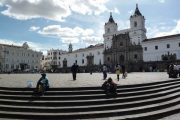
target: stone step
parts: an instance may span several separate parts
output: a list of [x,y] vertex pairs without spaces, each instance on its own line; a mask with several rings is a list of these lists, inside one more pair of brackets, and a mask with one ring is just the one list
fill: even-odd
[[42,119],[50,119],[48,120],[57,119],[97,119],[105,120],[109,119],[124,120],[154,120],[162,118],[176,113],[180,113],[180,80],[170,80],[166,81],[150,83],[146,83],[134,85],[123,85],[118,86],[118,93],[117,97],[111,98],[107,97],[101,89],[101,87],[93,87],[71,88],[51,88],[44,96],[38,97],[32,96],[32,88],[10,88],[0,87],[0,119],[35,119],[39,120]]
[[76,100],[63,100],[61,99],[54,101],[55,100],[51,98],[51,99],[47,101],[43,99],[43,98],[45,97],[41,97],[42,99],[38,99],[34,100],[33,101],[29,99],[30,100],[19,100],[11,99],[13,100],[7,99],[9,100],[0,98],[0,104],[3,105],[11,105],[28,106],[42,106],[51,107],[57,106],[61,107],[66,106],[81,106],[98,105],[107,104],[122,103],[133,102],[143,100],[145,101],[150,99],[159,98],[166,96],[171,96],[169,95],[175,94],[180,92],[180,88],[178,86],[177,88],[168,90],[166,90],[159,92],[148,94],[136,96],[129,96],[127,97],[121,96],[114,98],[98,99],[94,99]]
[[[29,96],[23,95],[8,95],[0,94],[0,98],[2,99],[6,99],[21,100],[41,100],[43,99],[45,101],[50,100],[54,101],[52,100],[78,100],[95,99],[104,99],[108,97],[104,94],[99,94],[83,95],[79,95],[63,96],[64,95],[48,96],[38,97],[27,95]],[[178,88],[180,87],[180,84],[175,85],[169,86],[168,86],[160,88],[157,88],[150,91],[142,91],[138,92],[134,91],[135,92],[129,92],[119,93],[118,92],[117,97],[123,97],[134,96],[134,97],[136,96],[150,94],[161,92],[163,92],[167,90]]]
[[[143,83],[139,84],[125,85],[119,86],[117,87],[122,89],[123,88],[127,89],[142,87],[148,87],[152,85],[156,85],[160,84],[173,82],[178,81],[180,81],[180,79],[171,79],[173,80],[168,80],[155,82],[151,83]],[[81,87],[67,88],[69,87],[65,88],[52,88],[48,91],[76,91],[83,90],[81,91],[86,90],[101,90],[101,87],[97,86],[99,87]],[[5,87],[0,87],[0,90],[6,90],[21,91],[32,91],[35,89],[33,88],[21,88]]]
[[73,106],[49,106],[51,107],[43,106],[28,106],[10,105],[4,105],[0,104],[0,106],[1,110],[6,111],[11,111],[11,112],[15,111],[20,112],[20,111],[27,112],[43,112],[54,113],[61,112],[59,113],[73,112],[77,112],[94,111],[111,110],[115,110],[120,108],[123,109],[127,109],[137,107],[145,106],[153,104],[158,104],[163,102],[167,102],[171,100],[180,98],[179,92],[177,93],[171,94],[171,96],[165,96],[157,98],[153,98],[146,100],[142,100],[129,102],[121,103],[122,102],[114,103],[103,104],[95,105],[96,104],[85,106],[79,106],[81,105]]
[[[0,116],[3,118],[9,118],[22,119],[20,118],[27,119],[83,119],[100,118],[109,117],[114,116],[112,117],[118,116],[120,120],[121,119],[130,118],[131,120],[130,116],[135,116],[139,118],[141,118],[145,116],[147,117],[152,115],[151,112],[155,112],[157,115],[158,111],[159,113],[174,111],[179,111],[180,105],[180,98],[176,98],[178,99],[174,99],[167,102],[164,102],[156,104],[149,105],[138,107],[126,109],[122,109],[120,108],[116,110],[109,110],[99,111],[83,112],[79,112],[71,113],[73,112],[67,113],[51,113],[29,112],[22,112],[24,111],[19,112],[13,111],[14,112],[9,112],[0,110]],[[161,112],[159,112],[160,110]],[[152,118],[151,120],[153,120]]]
[[[50,88],[50,90],[45,93],[46,96],[51,95],[81,95],[96,94],[103,94],[104,92],[104,91],[100,89],[101,90],[82,90],[76,91],[78,90],[74,91],[51,91],[52,88]],[[124,92],[139,91],[153,89],[159,87],[163,87],[176,84],[180,83],[180,81],[170,81],[172,82],[158,84],[149,86],[142,87],[144,86],[132,88],[121,88],[121,86],[118,86],[117,92],[121,92],[120,93]],[[8,90],[3,89],[2,91],[0,88],[0,94],[13,95],[32,95],[33,93],[33,91],[17,91],[6,89]]]

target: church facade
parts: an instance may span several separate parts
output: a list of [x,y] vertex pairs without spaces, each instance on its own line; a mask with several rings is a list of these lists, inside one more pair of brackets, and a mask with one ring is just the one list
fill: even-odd
[[113,67],[117,64],[119,64],[124,65],[128,67],[128,66],[132,69],[130,66],[130,64],[134,66],[139,62],[143,60],[143,52],[142,47],[139,43],[139,45],[135,45],[130,41],[129,34],[127,33],[124,34],[114,35],[112,41],[112,47],[109,49],[105,49],[104,52],[104,56],[105,64],[106,64]]
[[141,44],[141,42],[147,38],[146,36],[145,19],[143,15],[141,13],[138,8],[138,5],[136,5],[136,8],[134,14],[130,16],[130,27],[129,29],[119,30],[118,32],[118,26],[116,22],[114,20],[111,13],[110,12],[110,17],[108,22],[106,23],[105,23],[104,27],[105,33],[103,34],[104,42],[104,49],[110,49],[112,46],[112,40],[114,35],[116,35],[128,33],[129,35],[130,42],[135,45]]
[[116,22],[114,20],[112,16],[112,14],[110,14],[109,20],[104,26],[105,32],[103,36],[104,38],[104,62],[109,66],[114,66],[117,64],[122,64],[129,68],[130,64],[134,66],[136,64],[143,61],[143,50],[141,45],[142,41],[146,39],[145,19],[143,15],[141,13],[138,8],[138,5],[136,5],[136,8],[134,14],[130,16],[130,28],[128,29],[118,31],[118,26]]

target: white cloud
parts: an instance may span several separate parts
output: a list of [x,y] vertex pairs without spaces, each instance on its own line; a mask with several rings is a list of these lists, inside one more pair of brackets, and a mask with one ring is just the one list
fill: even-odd
[[29,31],[36,31],[41,28],[37,26],[31,26],[29,29]]
[[46,50],[44,47],[45,46],[39,43],[36,43],[28,41],[21,41],[15,42],[14,40],[4,39],[0,39],[0,44],[5,44],[18,46],[22,46],[23,44],[23,43],[27,42],[30,48],[31,49],[36,51],[40,51],[44,53],[46,53],[47,50],[51,48],[52,47],[46,46]]
[[135,10],[132,10],[128,11],[129,14],[132,15],[134,11]]
[[99,14],[108,10],[106,6],[105,7],[105,3],[106,3],[110,0],[70,0],[71,4],[70,2],[70,7],[72,11],[85,15],[86,14],[90,15],[94,13],[95,15],[99,15]]
[[[2,11],[1,13],[10,17],[20,20],[26,20],[36,18],[43,18],[56,21],[64,21],[64,19],[70,15],[72,11],[77,13],[85,15],[86,14],[90,15],[93,14],[98,15],[102,13],[103,12],[108,11],[107,7],[104,5],[106,4],[108,0],[1,0],[0,5],[3,5],[7,7],[6,10]],[[115,8],[115,12],[118,12],[117,8],[116,10]]]
[[66,44],[73,43],[78,43],[79,41],[78,37],[74,37],[70,38],[71,37],[67,38],[69,37],[65,37],[61,38],[63,43],[68,43]]
[[167,36],[167,35],[180,34],[180,20],[177,20],[176,22],[176,26],[169,31],[167,32],[159,32],[154,35],[154,37]]
[[98,43],[102,43],[103,41],[100,37],[94,36],[88,36],[86,37],[82,37],[83,42],[87,43],[89,45],[93,45]]
[[52,25],[45,27],[41,30],[38,31],[38,33],[46,36],[56,37],[62,40],[63,43],[77,43],[81,41],[79,40],[83,40],[84,43],[88,43],[88,44],[92,43],[95,44],[99,43],[99,42],[101,39],[101,37],[96,36],[98,35],[93,35],[95,34],[93,30],[91,29],[85,29],[78,27],[72,28],[64,27],[64,28],[59,25]]
[[161,3],[165,3],[165,0],[157,0]]
[[3,5],[0,1],[0,6],[4,6]]
[[63,21],[63,18],[69,16],[71,13],[67,4],[62,1],[58,0],[5,0],[1,3],[4,4],[7,8],[6,10],[2,11],[2,14],[6,15],[13,18],[21,20],[25,20],[35,18],[39,18],[41,17],[47,19],[59,21]]
[[84,30],[82,28],[76,27],[72,29],[72,28],[65,27],[63,28],[59,25],[52,25],[45,27],[41,30],[38,31],[39,34],[48,35],[63,37],[78,37],[79,35],[84,33]]
[[115,8],[111,10],[108,10],[108,12],[112,12],[118,14],[120,14],[120,12],[118,8]]
[[6,44],[13,45],[22,46],[23,42],[19,42],[19,43],[12,41],[14,40],[1,39],[0,40],[0,44]]

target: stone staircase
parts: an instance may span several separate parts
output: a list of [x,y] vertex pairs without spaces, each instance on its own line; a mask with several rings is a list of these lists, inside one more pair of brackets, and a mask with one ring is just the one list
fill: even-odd
[[158,82],[151,83],[147,83],[132,85],[123,85],[118,86],[118,93],[117,97],[113,98],[108,98],[101,89],[100,87],[90,87],[68,88],[51,88],[44,96],[38,97],[32,96],[33,89],[29,88],[14,88],[0,87],[0,119],[39,119],[50,119],[48,120],[57,119],[62,119],[60,120],[69,119],[89,119],[112,120],[156,120],[162,118],[179,113],[180,113],[180,80],[170,80]]

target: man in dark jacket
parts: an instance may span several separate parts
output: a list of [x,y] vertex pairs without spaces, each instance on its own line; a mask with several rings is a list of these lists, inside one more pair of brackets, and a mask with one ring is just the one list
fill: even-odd
[[76,75],[78,71],[79,66],[75,63],[74,63],[71,68],[71,71],[73,76],[73,80],[76,80]]
[[45,73],[40,74],[42,75],[42,76],[37,83],[36,90],[36,92],[39,92],[37,93],[43,95],[45,92],[46,91],[49,89],[49,83]]

